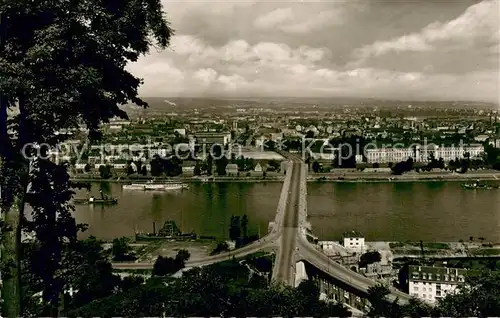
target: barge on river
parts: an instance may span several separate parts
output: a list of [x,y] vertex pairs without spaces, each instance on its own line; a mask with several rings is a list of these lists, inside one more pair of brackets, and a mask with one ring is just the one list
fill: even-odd
[[197,235],[193,232],[189,233],[182,233],[174,221],[166,221],[161,229],[156,234],[155,226],[155,222],[153,222],[153,233],[142,233],[136,232],[135,235],[136,241],[143,241],[164,240],[179,240],[177,241],[193,240],[197,239]]
[[130,190],[151,191],[162,191],[181,190],[186,189],[189,187],[185,184],[181,183],[155,183],[152,181],[150,181],[146,183],[136,183],[128,185],[123,185],[123,189],[126,190]]

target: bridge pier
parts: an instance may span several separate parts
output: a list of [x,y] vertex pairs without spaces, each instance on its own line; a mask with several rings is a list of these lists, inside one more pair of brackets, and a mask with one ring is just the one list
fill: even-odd
[[309,279],[306,271],[304,262],[301,261],[296,263],[295,283],[295,287],[297,287],[301,284],[300,283]]

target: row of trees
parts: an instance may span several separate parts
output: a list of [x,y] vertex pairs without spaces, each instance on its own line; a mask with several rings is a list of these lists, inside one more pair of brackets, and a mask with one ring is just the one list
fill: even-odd
[[231,240],[236,242],[236,249],[259,239],[259,235],[248,235],[248,217],[246,214],[241,217],[237,216],[231,216],[229,232],[229,237]]
[[152,276],[165,276],[176,273],[180,270],[185,267],[185,262],[189,259],[190,253],[186,250],[183,249],[178,251],[178,252],[174,258],[168,257],[159,256],[155,262],[153,269]]

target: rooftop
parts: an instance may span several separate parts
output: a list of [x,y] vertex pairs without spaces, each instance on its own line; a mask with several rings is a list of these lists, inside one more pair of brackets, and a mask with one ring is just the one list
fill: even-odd
[[414,265],[409,265],[409,280],[412,281],[441,282],[445,282],[449,284],[456,284],[463,281],[467,271],[466,269],[451,268],[445,267],[422,266]]

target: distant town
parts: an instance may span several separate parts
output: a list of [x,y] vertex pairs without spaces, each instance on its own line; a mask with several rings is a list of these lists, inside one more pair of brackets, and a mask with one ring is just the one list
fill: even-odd
[[416,172],[448,171],[458,173],[488,169],[499,169],[500,125],[498,112],[491,107],[471,107],[453,104],[428,107],[407,103],[390,107],[362,105],[330,107],[316,104],[290,107],[272,105],[246,107],[238,105],[213,104],[209,107],[198,108],[175,106],[174,102],[163,100],[164,110],[156,102],[153,109],[136,113],[130,120],[114,119],[103,125],[103,138],[97,143],[88,143],[85,129],[59,132],[72,137],[58,149],[51,149],[48,154],[56,161],[66,161],[71,164],[72,175],[81,178],[102,177],[106,179],[132,177],[188,177],[199,176],[261,178],[279,178],[283,170],[280,163],[284,158],[279,151],[300,153],[308,164],[311,173],[340,173],[359,172],[398,175],[411,171]]

